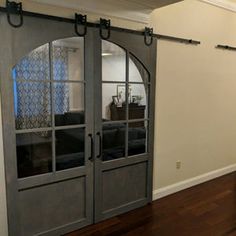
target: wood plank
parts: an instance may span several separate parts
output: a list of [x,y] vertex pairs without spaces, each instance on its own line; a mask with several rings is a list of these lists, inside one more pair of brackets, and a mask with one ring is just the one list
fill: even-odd
[[234,173],[227,175],[166,197],[153,202],[153,203],[141,208],[88,227],[66,235],[67,236],[118,236],[122,235],[127,236],[148,236],[170,236],[174,235],[185,236],[212,236],[231,236],[236,235],[236,171]]

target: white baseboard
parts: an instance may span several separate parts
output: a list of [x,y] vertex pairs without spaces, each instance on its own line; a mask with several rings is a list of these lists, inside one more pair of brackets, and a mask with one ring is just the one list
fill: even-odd
[[161,188],[153,191],[153,200],[156,200],[172,194],[180,191],[194,186],[208,181],[216,178],[233,172],[236,171],[236,164],[234,164],[224,168],[209,172],[205,174],[197,176],[198,177],[191,178],[187,180],[179,182],[175,184],[170,185],[166,187]]

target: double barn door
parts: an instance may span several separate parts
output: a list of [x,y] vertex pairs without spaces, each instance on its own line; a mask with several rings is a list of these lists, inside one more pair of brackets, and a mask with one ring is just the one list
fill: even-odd
[[155,75],[156,41],[149,47],[145,45],[143,36],[120,32],[112,31],[109,40],[101,40],[98,28],[88,28],[86,37],[77,37],[72,24],[29,17],[25,17],[24,24],[20,29],[11,28],[7,22],[6,18],[3,14],[0,18],[1,37],[0,42],[0,70],[5,165],[7,184],[9,236],[60,235],[147,204],[152,198],[152,163]]

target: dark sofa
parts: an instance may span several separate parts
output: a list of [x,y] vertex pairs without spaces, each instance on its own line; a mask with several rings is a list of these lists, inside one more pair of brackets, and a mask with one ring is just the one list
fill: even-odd
[[[56,153],[57,157],[56,166],[57,170],[61,170],[80,166],[84,166],[84,150],[85,142],[84,144],[85,136],[84,128],[78,128],[74,129],[70,129],[60,130],[56,131]],[[55,115],[55,126],[67,126],[71,125],[84,124],[84,112],[77,111],[79,112],[68,112],[64,114],[59,114]]]
[[[80,129],[71,129],[69,130],[63,130],[56,133],[57,147],[57,164],[58,170],[66,166],[68,168],[79,165],[84,165],[84,132]],[[103,149],[103,160],[106,161],[121,158],[125,156],[125,139],[126,125],[122,123],[118,123],[114,124],[104,124],[103,127],[102,147]],[[130,156],[145,153],[146,149],[146,127],[130,127],[128,133],[129,131],[128,150],[128,155]],[[72,112],[70,113],[65,113],[65,115],[56,115],[55,120],[57,126],[76,124],[80,123],[84,123],[84,114],[81,112]],[[70,155],[65,151],[70,149],[70,153],[76,153],[76,155]],[[76,160],[72,158],[76,158]]]
[[[106,161],[124,157],[125,155],[125,139],[126,125],[124,124],[106,124],[104,125],[103,126],[103,160]],[[144,127],[130,127],[128,133],[129,140],[128,141],[128,155],[130,156],[145,153],[146,149],[146,128]]]
[[[52,171],[52,152],[51,145],[52,141],[51,137],[44,137],[40,136],[40,133],[30,133],[23,136],[17,136],[17,149],[18,163],[19,177],[25,177],[36,174],[46,173]],[[85,165],[84,164],[85,134],[85,128],[75,128],[71,129],[55,130],[56,154],[56,166],[57,170],[61,170]],[[126,125],[122,123],[118,123],[116,124],[104,124],[103,127],[102,145],[103,151],[103,161],[107,161],[125,157],[126,147],[125,148],[126,138]],[[129,137],[128,144],[128,155],[130,156],[145,153],[146,149],[146,127],[129,127],[128,136]],[[69,112],[62,115],[55,115],[55,126],[62,126],[80,124],[84,124],[84,112]]]

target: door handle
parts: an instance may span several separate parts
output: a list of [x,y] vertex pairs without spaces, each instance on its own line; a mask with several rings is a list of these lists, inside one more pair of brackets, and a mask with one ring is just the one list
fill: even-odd
[[96,134],[99,138],[99,155],[98,153],[97,158],[101,158],[102,154],[102,139],[101,134],[102,133],[98,132]]
[[87,159],[90,160],[92,162],[93,161],[94,151],[94,145],[93,138],[92,134],[88,134],[88,135],[90,138],[91,143],[90,144],[91,151],[90,155],[92,155]]

